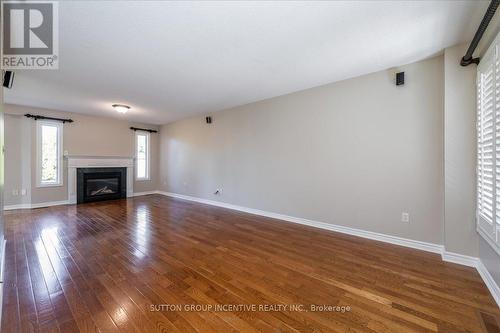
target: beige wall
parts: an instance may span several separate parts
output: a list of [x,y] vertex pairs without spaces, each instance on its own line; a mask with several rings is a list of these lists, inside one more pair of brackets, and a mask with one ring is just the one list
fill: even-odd
[[[31,201],[31,142],[30,121],[21,115],[15,115],[5,114],[5,139],[6,143],[5,150],[5,173],[7,176],[5,180],[5,191],[4,195],[5,205],[29,204]],[[12,194],[14,190],[18,191],[17,195]],[[22,190],[27,191],[23,196]]]
[[475,206],[475,190],[476,141],[475,118],[476,120],[475,96],[476,66],[472,65],[465,67],[460,66],[459,62],[468,48],[468,43],[446,49],[444,54],[445,92],[444,124],[445,194],[445,246],[447,251],[478,257],[478,235],[476,231]]
[[[6,170],[8,177],[12,179],[6,188],[6,192],[9,196],[7,204],[13,205],[24,203],[25,199],[20,195],[13,197],[12,190],[17,188],[20,192],[24,185],[29,187],[28,200],[31,204],[67,200],[67,186],[66,161],[64,169],[64,186],[49,188],[36,188],[36,171],[33,163],[25,160],[36,161],[36,152],[35,121],[24,117],[26,113],[65,118],[72,118],[76,122],[64,124],[63,148],[69,155],[88,156],[134,157],[135,133],[129,129],[130,126],[145,127],[157,130],[157,126],[132,123],[109,118],[86,116],[79,114],[10,105],[5,105],[7,115],[6,120],[7,133],[6,140],[7,153],[6,164]],[[151,181],[134,181],[134,192],[139,192],[156,190],[158,179],[158,134],[151,134]],[[30,151],[27,156],[15,151],[18,146],[22,147],[23,152]],[[30,179],[30,185],[26,185],[18,180]],[[28,162],[30,168],[24,168]]]
[[[252,208],[439,244],[443,244],[443,56],[401,67],[406,73],[406,86],[396,87],[393,82],[394,71],[384,71],[291,94],[215,113],[211,125],[205,124],[204,117],[197,117],[163,126],[161,132],[160,174],[162,190],[214,200]],[[401,212],[410,212],[411,223],[401,223]],[[217,188],[223,188],[222,196],[212,195]]]

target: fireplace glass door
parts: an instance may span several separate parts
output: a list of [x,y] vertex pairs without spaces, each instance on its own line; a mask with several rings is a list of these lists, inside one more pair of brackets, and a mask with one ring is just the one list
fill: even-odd
[[77,168],[77,201],[78,203],[98,201],[125,198],[126,196],[126,168]]
[[120,186],[119,177],[108,177],[110,178],[87,179],[86,184],[86,197],[92,197],[106,195],[115,194],[120,192]]

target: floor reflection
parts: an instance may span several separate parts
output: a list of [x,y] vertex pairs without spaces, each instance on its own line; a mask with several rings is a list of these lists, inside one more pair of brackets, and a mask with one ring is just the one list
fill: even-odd
[[149,251],[151,236],[148,224],[149,218],[148,210],[146,206],[142,205],[137,207],[135,215],[135,220],[136,224],[135,229],[135,249],[134,254],[137,258],[141,259],[148,255]]

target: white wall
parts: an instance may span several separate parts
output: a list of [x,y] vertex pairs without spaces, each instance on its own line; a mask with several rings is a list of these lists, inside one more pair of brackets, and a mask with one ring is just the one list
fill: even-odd
[[[160,172],[163,190],[304,218],[434,243],[443,244],[443,187],[443,56],[430,59],[401,67],[406,73],[406,86],[396,87],[393,82],[395,71],[384,71],[291,94],[215,113],[212,126],[205,124],[204,117],[197,117],[162,126]],[[411,220],[410,224],[401,222],[402,211],[410,212]],[[216,188],[223,188],[222,197],[212,195]]]

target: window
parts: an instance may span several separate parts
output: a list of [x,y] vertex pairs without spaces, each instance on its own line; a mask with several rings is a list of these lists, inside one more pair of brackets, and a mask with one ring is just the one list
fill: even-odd
[[500,62],[498,56],[499,39],[497,38],[481,60],[477,70],[477,186],[477,230],[487,242],[500,254]]
[[62,123],[58,122],[40,121],[40,120],[36,122],[37,130],[37,187],[52,186],[60,186],[63,184],[62,177],[62,134],[63,128]]
[[143,132],[136,132],[136,180],[150,180],[150,134]]

